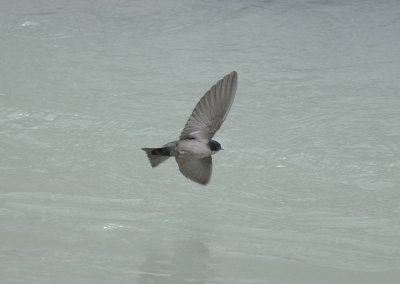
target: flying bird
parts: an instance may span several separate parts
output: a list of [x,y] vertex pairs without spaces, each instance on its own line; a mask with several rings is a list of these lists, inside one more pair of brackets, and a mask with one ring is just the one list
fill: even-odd
[[220,80],[207,91],[197,104],[193,111],[180,135],[179,140],[170,142],[159,148],[142,148],[146,153],[153,168],[157,166],[170,157],[174,156],[178,165],[180,172],[186,177],[198,183],[205,185],[210,181],[212,170],[212,155],[223,149],[220,143],[211,139],[221,126],[227,116],[235,97],[238,77],[235,70]]

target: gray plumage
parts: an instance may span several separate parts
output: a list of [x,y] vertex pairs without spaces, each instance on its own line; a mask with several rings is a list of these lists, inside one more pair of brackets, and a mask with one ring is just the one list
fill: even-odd
[[146,153],[150,161],[151,166],[155,167],[172,156],[175,156],[176,161],[182,174],[193,181],[206,185],[210,179],[212,171],[212,160],[211,156],[222,149],[220,144],[216,141],[211,139],[222,125],[232,105],[235,96],[237,85],[237,73],[233,71],[217,82],[200,100],[197,104],[187,122],[182,132],[178,141],[174,141],[166,144],[160,148],[142,148]]

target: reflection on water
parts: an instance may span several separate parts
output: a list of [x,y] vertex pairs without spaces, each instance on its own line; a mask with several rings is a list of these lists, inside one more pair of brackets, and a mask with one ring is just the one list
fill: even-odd
[[173,255],[170,258],[165,255],[157,253],[151,253],[146,256],[146,260],[140,268],[141,275],[138,282],[140,283],[207,283],[213,274],[213,270],[210,266],[210,252],[205,244],[197,240],[187,240],[189,241],[176,242]]

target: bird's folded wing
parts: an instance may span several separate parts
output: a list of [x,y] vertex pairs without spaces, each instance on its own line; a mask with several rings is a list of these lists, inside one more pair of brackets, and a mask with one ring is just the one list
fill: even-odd
[[204,185],[208,183],[210,179],[212,171],[212,160],[211,156],[199,159],[198,158],[181,156],[175,156],[177,163],[178,163],[179,169],[184,176],[194,181]]
[[235,96],[237,85],[237,73],[233,71],[215,84],[200,100],[194,109],[185,126],[180,136],[180,140],[187,139],[210,140],[221,126],[229,111],[233,102]]

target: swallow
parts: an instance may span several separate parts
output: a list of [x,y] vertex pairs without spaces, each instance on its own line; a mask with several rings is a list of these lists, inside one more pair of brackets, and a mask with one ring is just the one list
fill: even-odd
[[225,76],[214,85],[202,97],[195,107],[185,125],[180,135],[179,140],[170,142],[159,148],[142,148],[146,153],[152,167],[154,168],[169,158],[173,156],[177,162],[180,172],[186,177],[200,184],[205,185],[209,183],[212,172],[212,155],[223,149],[220,143],[212,139],[215,134],[219,129],[226,118],[234,100],[236,92],[238,79],[237,72],[233,71]]

